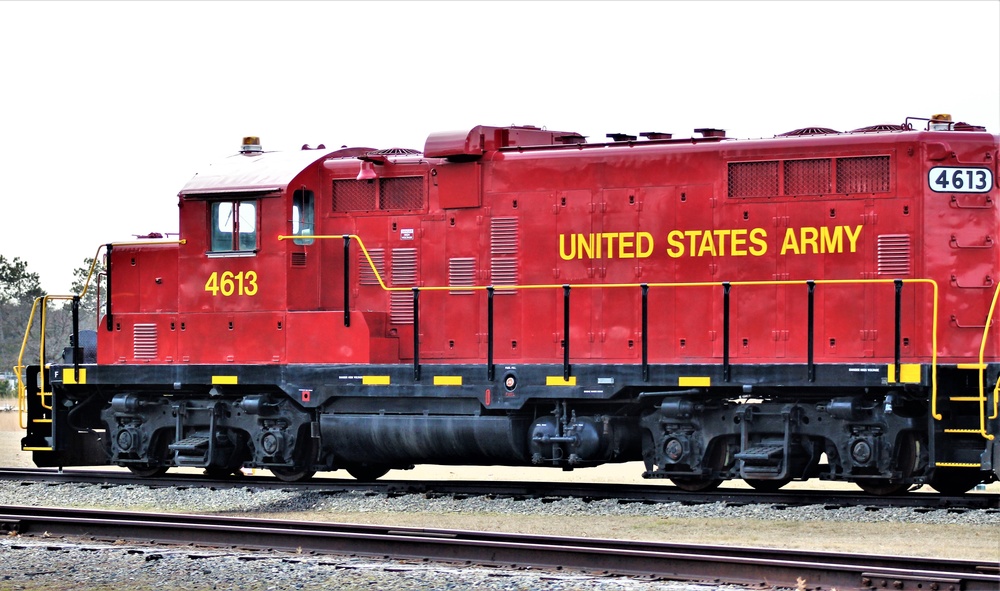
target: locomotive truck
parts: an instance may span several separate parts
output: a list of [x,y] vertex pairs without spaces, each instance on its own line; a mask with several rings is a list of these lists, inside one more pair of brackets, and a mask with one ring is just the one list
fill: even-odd
[[761,139],[736,139],[709,127],[679,139],[668,133],[611,134],[603,141],[532,126],[490,127],[431,134],[422,149],[320,148],[271,153],[249,136],[238,153],[200,171],[179,192],[179,239],[107,243],[97,286],[103,299],[96,328],[74,314],[73,340],[58,363],[18,364],[25,449],[39,466],[116,465],[152,478],[172,467],[196,467],[219,476],[260,467],[289,482],[340,469],[364,481],[419,464],[543,466],[566,469],[642,460],[646,478],[665,478],[689,492],[705,491],[737,478],[765,491],[807,478],[851,482],[872,494],[895,494],[925,484],[943,493],[961,493],[1000,476],[998,285],[998,137],[980,127],[939,115],[845,131],[811,127]]

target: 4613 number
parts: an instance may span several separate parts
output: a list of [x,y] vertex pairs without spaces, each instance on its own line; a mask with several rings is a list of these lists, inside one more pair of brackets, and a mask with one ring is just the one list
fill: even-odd
[[989,168],[973,167],[950,167],[940,166],[931,168],[928,175],[928,183],[932,191],[942,193],[978,193],[989,192],[993,187],[993,177],[992,172]]
[[214,296],[220,295],[227,297],[235,295],[242,296],[253,296],[258,292],[257,279],[257,275],[255,271],[251,271],[235,273],[228,271],[221,272],[213,272],[208,279],[205,285],[205,291],[209,292]]

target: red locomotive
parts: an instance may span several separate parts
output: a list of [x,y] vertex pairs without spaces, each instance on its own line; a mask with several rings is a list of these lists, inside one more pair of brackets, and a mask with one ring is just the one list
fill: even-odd
[[[759,140],[730,140],[722,130],[702,129],[691,139],[656,133],[610,135],[607,142],[587,143],[582,135],[530,127],[485,127],[429,135],[423,150],[353,148],[266,152],[250,137],[240,152],[196,175],[179,193],[180,240],[107,245],[106,299],[93,358],[72,346],[61,365],[26,368],[23,395],[28,428],[23,444],[39,465],[115,464],[152,477],[173,466],[197,466],[217,475],[257,466],[289,481],[340,468],[363,480],[417,464],[582,466],[643,460],[648,478],[667,478],[688,491],[708,490],[731,478],[768,490],[809,477],[854,482],[869,493],[891,494],[925,483],[942,492],[959,493],[1000,476],[998,393],[1000,339],[994,322],[998,290],[998,136],[943,115],[845,132],[813,127]],[[78,346],[88,334],[75,327]]]

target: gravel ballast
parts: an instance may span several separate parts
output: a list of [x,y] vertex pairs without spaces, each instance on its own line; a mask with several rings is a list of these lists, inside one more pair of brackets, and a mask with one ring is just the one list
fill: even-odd
[[[491,519],[488,529],[567,535],[576,530],[580,536],[687,541],[671,536],[689,523],[719,523],[734,546],[747,539],[747,534],[764,526],[787,528],[790,536],[801,536],[803,531],[823,532],[825,527],[842,528],[860,540],[865,527],[888,532],[894,527],[921,528],[929,534],[922,545],[911,539],[915,550],[934,543],[933,531],[950,528],[994,547],[1000,519],[1000,511],[917,511],[910,509],[826,508],[818,506],[776,508],[753,505],[734,506],[723,503],[654,505],[608,501],[516,499],[490,496],[461,498],[343,492],[334,494],[288,489],[268,490],[249,487],[218,490],[194,488],[175,489],[133,485],[125,486],[0,482],[0,505],[64,506],[149,511],[237,515],[470,529],[467,519]],[[478,567],[404,563],[347,557],[276,554],[244,554],[184,549],[151,548],[132,545],[96,545],[34,536],[7,536],[0,541],[3,568],[0,577],[0,591],[19,589],[200,589],[467,589],[502,590],[539,589],[703,591],[720,587],[616,577],[592,577],[566,572],[507,571]],[[649,529],[618,535],[613,524],[634,523],[646,524]]]

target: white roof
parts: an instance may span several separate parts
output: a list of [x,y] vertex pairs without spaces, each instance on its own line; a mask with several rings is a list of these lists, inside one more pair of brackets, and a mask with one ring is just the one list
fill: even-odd
[[303,150],[301,151],[239,153],[210,165],[202,172],[197,173],[180,191],[180,195],[251,192],[256,193],[273,191],[283,189],[300,173],[314,163],[324,159],[337,150]]

